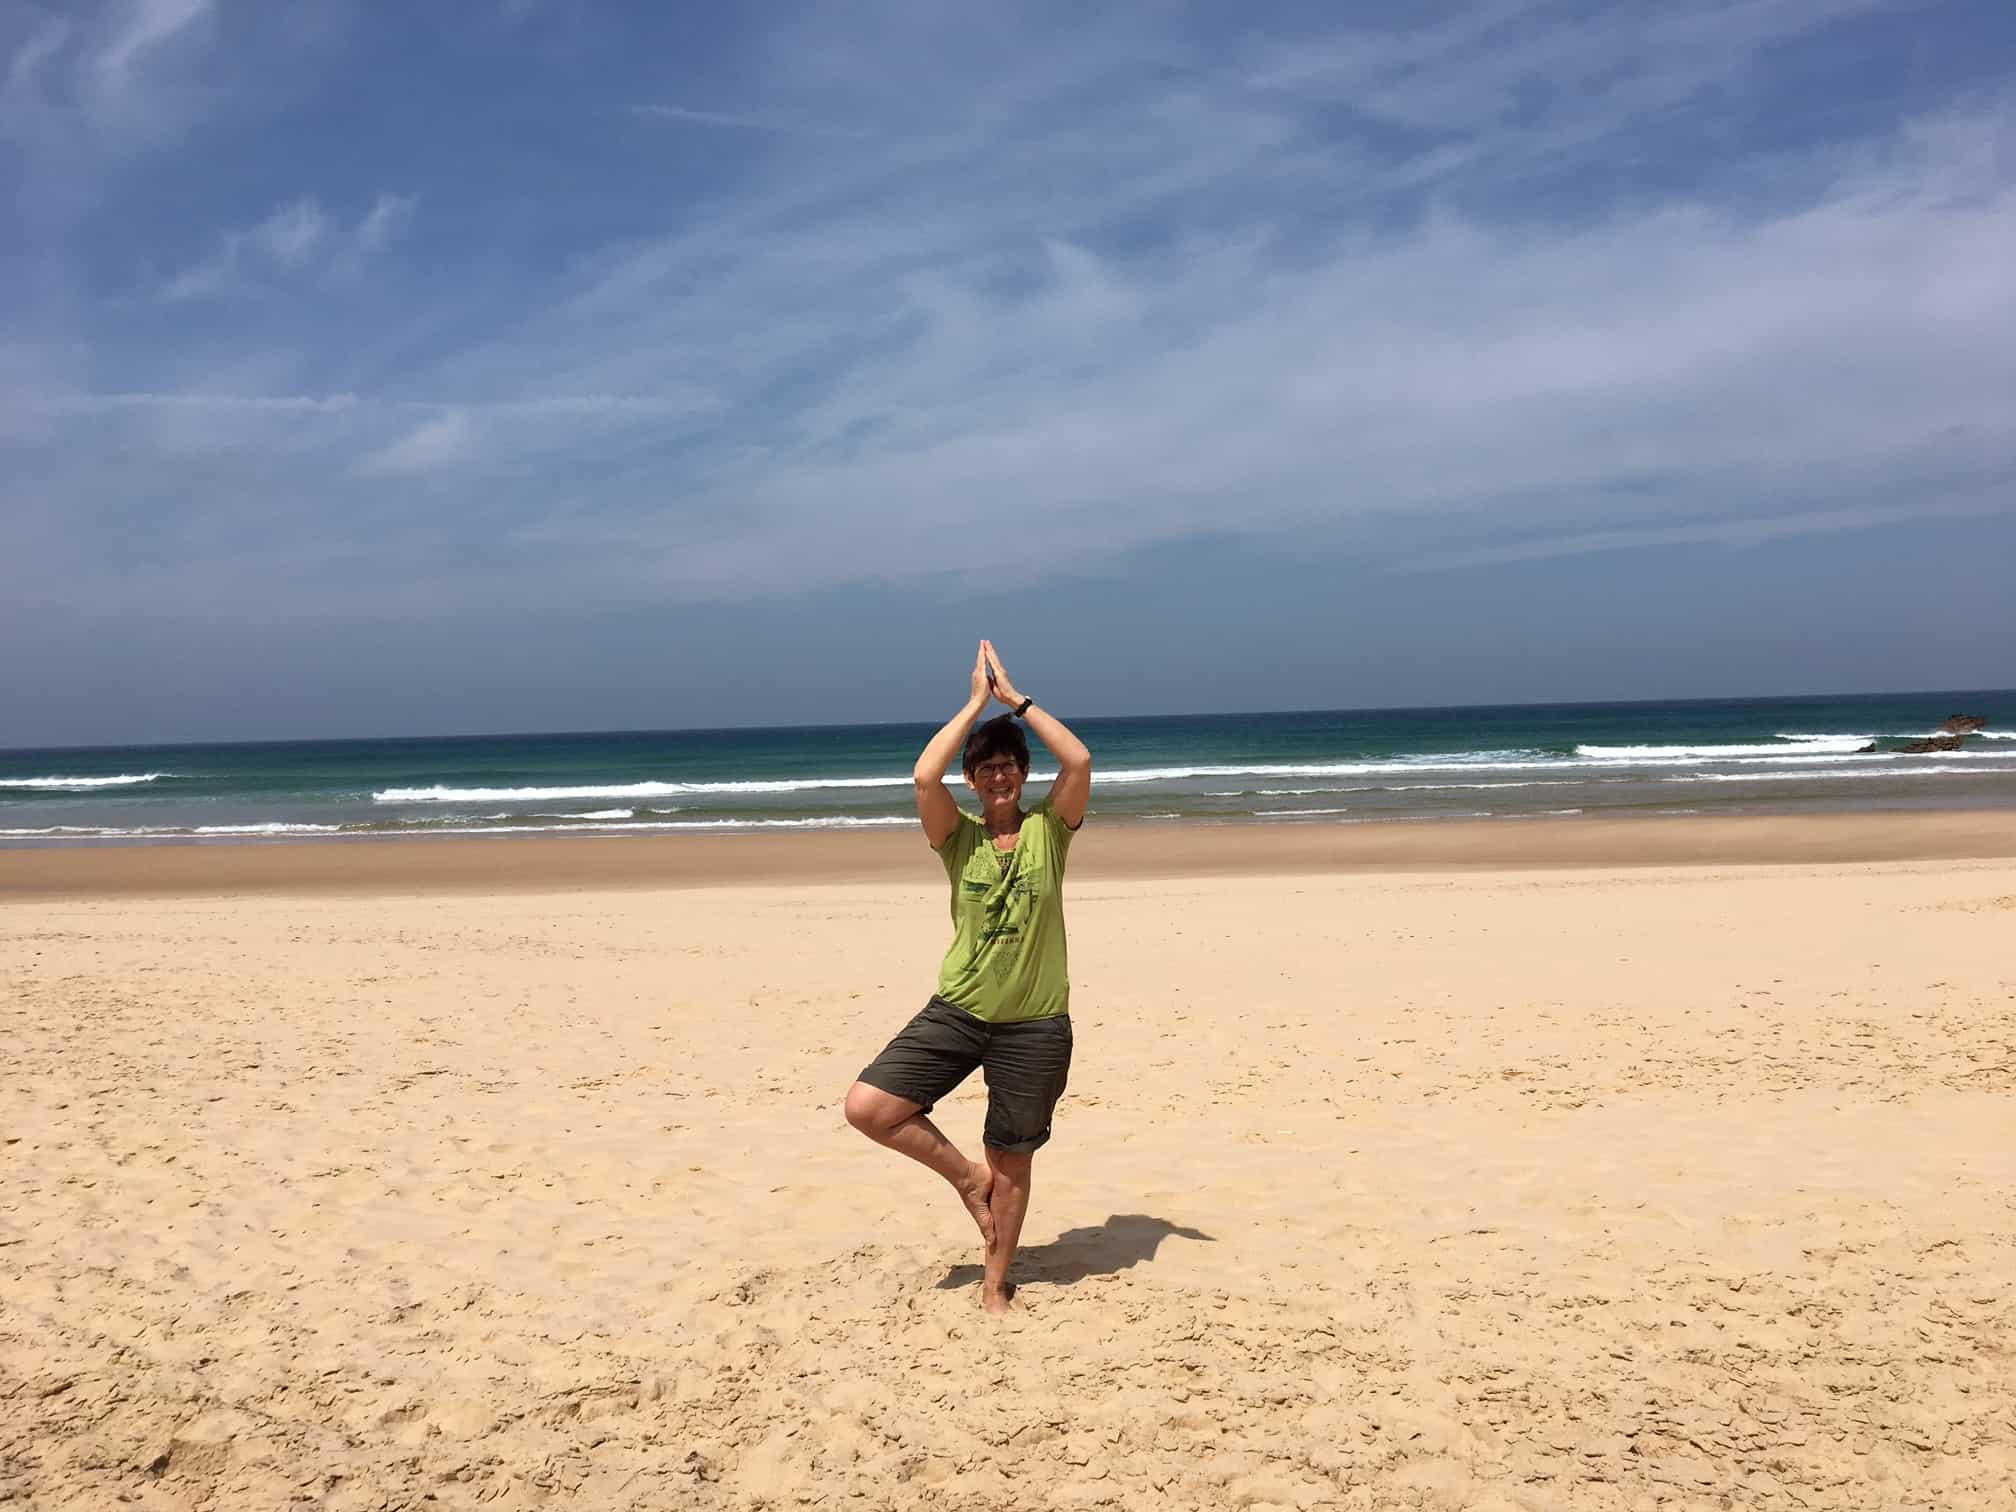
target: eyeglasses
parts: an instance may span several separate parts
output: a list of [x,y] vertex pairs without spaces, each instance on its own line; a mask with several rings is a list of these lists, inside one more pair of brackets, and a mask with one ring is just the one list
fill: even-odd
[[1018,764],[1012,761],[989,762],[975,768],[974,774],[977,778],[992,780],[1021,772]]

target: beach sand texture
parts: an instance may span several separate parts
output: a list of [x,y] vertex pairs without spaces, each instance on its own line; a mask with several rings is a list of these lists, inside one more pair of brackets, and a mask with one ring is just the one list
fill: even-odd
[[[949,1189],[844,1127],[839,1101],[854,1073],[927,996],[945,933],[943,887],[920,852],[915,882],[25,900],[0,911],[0,1503],[40,1509],[524,1507],[661,1508],[2003,1508],[2016,1490],[2016,861],[1079,880],[1070,895],[1078,1057],[1054,1144],[1039,1158],[1016,1316],[998,1325],[979,1313],[975,1240]],[[946,1129],[977,1154],[978,1078],[942,1107]]]

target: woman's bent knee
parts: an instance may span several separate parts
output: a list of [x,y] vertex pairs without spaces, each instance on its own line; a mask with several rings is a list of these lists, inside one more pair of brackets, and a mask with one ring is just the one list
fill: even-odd
[[916,1111],[916,1105],[862,1081],[857,1081],[849,1088],[844,1105],[845,1118],[851,1126],[872,1138],[885,1135]]

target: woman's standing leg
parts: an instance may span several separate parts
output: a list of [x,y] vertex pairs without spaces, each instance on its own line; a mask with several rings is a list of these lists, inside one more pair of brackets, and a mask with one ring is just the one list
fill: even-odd
[[983,1305],[991,1314],[1008,1311],[1011,1296],[1007,1276],[1017,1248],[1029,1201],[1033,1154],[1003,1151],[988,1147],[985,1152],[992,1175],[990,1206],[993,1236],[987,1250],[982,1297]]
[[986,1159],[993,1176],[990,1211],[994,1236],[987,1253],[981,1300],[989,1312],[1007,1311],[1011,1295],[1008,1278],[1029,1204],[1033,1155],[1050,1139],[1055,1109],[1067,1086],[1073,1049],[1073,1029],[1068,1015],[992,1026],[982,1063],[989,1094],[984,1138]]

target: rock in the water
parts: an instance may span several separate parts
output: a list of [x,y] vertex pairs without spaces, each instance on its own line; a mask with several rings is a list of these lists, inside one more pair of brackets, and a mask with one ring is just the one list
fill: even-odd
[[1923,754],[1958,750],[1962,748],[1965,738],[1959,734],[1942,734],[1908,743],[1898,748],[1899,754]]
[[1873,741],[1868,744],[1858,749],[1854,754],[1870,754],[1877,753],[1879,749],[1879,743]]
[[1976,732],[1985,728],[1988,722],[1985,717],[1965,714],[1955,714],[1947,717],[1938,728],[1939,734],[1954,735],[1963,735]]

